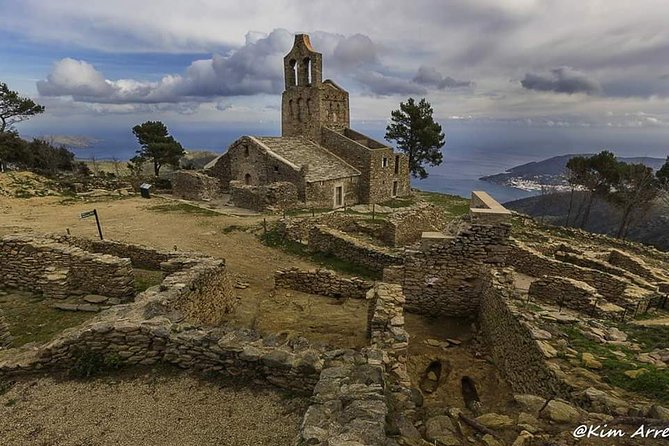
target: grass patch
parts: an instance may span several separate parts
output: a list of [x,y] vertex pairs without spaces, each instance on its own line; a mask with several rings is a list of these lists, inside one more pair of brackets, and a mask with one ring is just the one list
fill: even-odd
[[239,225],[230,225],[221,229],[222,234],[228,234],[234,232],[241,232],[246,231],[247,227]]
[[13,338],[12,347],[18,347],[31,342],[42,343],[49,341],[57,334],[67,328],[74,327],[93,317],[95,313],[79,312],[71,312],[54,309],[48,306],[41,297],[23,293],[17,293],[0,297],[0,308],[3,312],[11,334]]
[[320,253],[313,253],[309,251],[306,245],[283,238],[278,232],[273,230],[261,235],[261,240],[265,245],[273,248],[280,249],[286,253],[308,259],[326,268],[342,273],[356,276],[367,279],[374,280],[381,278],[381,274],[364,267],[338,258],[328,254]]
[[390,200],[380,203],[378,203],[382,206],[390,207],[394,209],[397,208],[401,208],[408,207],[416,203],[416,199],[412,196],[413,197],[399,198],[394,198]]
[[148,207],[148,209],[157,212],[166,213],[170,213],[193,214],[211,217],[217,216],[221,215],[216,212],[203,208],[185,203],[172,203],[168,204],[155,205]]
[[137,293],[140,293],[153,286],[158,285],[163,281],[164,275],[162,271],[150,270],[133,268],[133,272],[135,280],[134,282],[134,286]]
[[[637,363],[633,359],[621,358],[614,355],[609,347],[586,338],[578,328],[570,327],[564,331],[569,337],[569,344],[579,352],[589,352],[601,358],[602,366],[600,372],[608,383],[621,388],[665,403],[669,402],[669,369],[658,369],[648,364]],[[657,327],[662,329],[650,334],[645,332],[646,327],[639,327],[629,326],[624,328],[628,334],[641,344],[644,350],[650,350],[667,344],[667,331],[669,327]],[[643,368],[648,371],[633,379],[624,374],[625,371],[638,369]],[[615,347],[629,357],[633,357],[634,353],[623,347]]]
[[669,326],[640,326],[632,324],[627,324],[622,328],[628,335],[628,336],[641,345],[643,351],[648,351],[665,348],[669,346]]
[[312,209],[306,208],[300,209],[288,209],[284,211],[285,215],[290,217],[295,216],[313,215],[325,213],[332,211],[332,209],[326,208],[316,208]]
[[470,200],[458,196],[432,192],[418,192],[419,196],[428,202],[440,207],[453,216],[461,216],[469,213]]

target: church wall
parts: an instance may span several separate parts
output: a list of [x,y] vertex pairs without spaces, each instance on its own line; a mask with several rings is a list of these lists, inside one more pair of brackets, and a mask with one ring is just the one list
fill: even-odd
[[343,205],[350,206],[360,203],[359,194],[359,177],[344,178],[306,183],[306,189],[305,194],[307,205],[316,208],[334,208],[335,187],[339,186],[343,186],[344,196]]
[[[369,170],[369,192],[368,197],[369,203],[378,203],[393,199],[393,183],[397,181],[396,197],[408,196],[411,192],[409,178],[408,159],[404,154],[395,154],[391,148],[386,149],[373,149],[367,169]],[[395,173],[395,163],[397,159],[399,162],[399,167],[397,173]],[[386,162],[384,167],[384,157]]]
[[[320,125],[338,131],[342,131],[350,126],[349,105],[349,97],[348,92],[339,89],[326,83],[321,90],[321,104],[320,108],[321,114],[320,119]],[[321,138],[319,137],[315,139],[317,141]]]
[[284,91],[282,97],[282,136],[304,136],[314,141],[319,141],[321,124],[320,117],[320,93],[319,89],[309,86],[305,87],[295,86]]

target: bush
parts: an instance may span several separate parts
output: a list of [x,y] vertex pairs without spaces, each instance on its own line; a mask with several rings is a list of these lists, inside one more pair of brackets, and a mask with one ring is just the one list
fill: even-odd
[[106,356],[99,352],[95,352],[88,350],[80,350],[75,353],[75,361],[69,371],[69,376],[76,378],[88,378],[98,374],[104,371],[118,369],[121,364],[120,356],[114,355]]

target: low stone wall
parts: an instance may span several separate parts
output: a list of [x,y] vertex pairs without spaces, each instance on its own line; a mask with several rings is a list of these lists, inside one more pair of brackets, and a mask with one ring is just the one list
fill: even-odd
[[583,282],[568,278],[551,276],[546,276],[531,283],[529,290],[529,296],[531,300],[546,302],[561,307],[569,308],[594,317],[613,319],[619,319],[624,312],[624,309],[614,304],[608,304],[595,288]]
[[308,245],[311,250],[333,255],[338,258],[367,268],[373,271],[381,272],[386,266],[398,265],[402,263],[402,258],[386,249],[381,248],[359,240],[340,231],[320,225],[312,227],[310,231]]
[[534,327],[530,321],[524,319],[524,315],[516,309],[513,300],[513,277],[509,271],[493,270],[483,279],[482,295],[479,313],[479,322],[481,330],[495,364],[508,381],[515,393],[527,393],[539,395],[547,398],[552,397],[571,398],[571,388],[558,377],[548,363],[538,340],[534,339],[532,331]]
[[481,293],[481,277],[489,265],[503,264],[508,250],[510,227],[506,222],[494,225],[475,224],[462,231],[455,237],[441,239],[425,246],[420,250],[406,250],[404,256],[404,265],[397,267],[385,268],[383,278],[384,282],[401,284],[406,297],[406,311],[432,315],[462,316],[475,315],[478,311]]
[[420,203],[419,205],[406,209],[394,212],[388,216],[388,224],[384,225],[380,239],[391,246],[403,246],[411,244],[420,240],[422,232],[439,231],[443,230],[447,223],[448,219],[446,213],[440,208],[431,204],[425,203]]
[[632,303],[623,299],[625,291],[629,284],[628,280],[614,276],[605,272],[581,266],[552,259],[525,245],[518,241],[515,241],[508,256],[507,264],[514,267],[519,272],[535,277],[554,276],[570,278],[585,282],[593,287],[609,301],[618,305],[629,307]]
[[0,313],[0,350],[4,349],[10,346],[13,340],[10,332],[9,327],[4,318],[1,310]]
[[298,192],[295,184],[288,182],[277,182],[260,186],[246,185],[239,181],[230,181],[230,186],[231,200],[236,206],[261,212],[273,208],[285,209],[294,207],[298,201]]
[[97,294],[124,299],[128,299],[134,296],[134,277],[130,260],[107,255],[88,252],[81,249],[57,242],[47,237],[41,238],[31,236],[11,235],[0,238],[0,268],[1,286],[41,293],[50,298],[64,298],[69,294]]
[[658,274],[645,263],[642,259],[628,254],[616,249],[612,249],[609,254],[608,258],[608,262],[613,265],[630,272],[651,282],[656,282],[665,280],[669,281],[669,279],[658,277]]
[[606,261],[584,255],[561,251],[557,251],[554,255],[555,259],[563,262],[570,263],[592,269],[598,270],[620,278],[626,278],[630,283],[649,290],[655,291],[656,287],[641,277],[626,270],[613,265]]
[[140,245],[110,240],[101,240],[70,236],[53,236],[56,241],[80,248],[86,251],[97,253],[110,255],[122,258],[128,258],[134,267],[153,270],[161,270],[163,263],[186,256],[189,257],[197,256],[196,254],[172,251],[173,252],[163,251]]
[[220,194],[221,186],[218,179],[201,173],[185,170],[177,170],[172,177],[172,192],[174,197],[190,200],[209,200],[214,199]]
[[495,200],[487,193],[483,191],[472,191],[470,203],[470,218],[472,223],[487,224],[491,224],[504,223],[509,221],[512,215],[512,213]]
[[290,269],[275,271],[274,278],[275,287],[290,289],[306,293],[340,298],[341,297],[359,299],[365,299],[368,291],[373,286],[372,282],[357,278],[344,278],[339,276],[334,272],[326,269],[302,270],[295,268]]
[[193,264],[166,277],[160,286],[151,288],[139,295],[134,303],[116,306],[103,312],[85,324],[66,331],[52,341],[40,347],[9,350],[0,361],[0,376],[30,371],[70,369],[85,354],[96,354],[124,365],[142,364],[147,365],[163,362],[187,369],[230,376],[242,375],[254,379],[263,379],[277,386],[302,392],[311,392],[318,379],[323,366],[322,351],[313,348],[304,337],[288,340],[278,337],[263,338],[253,330],[224,327],[208,328],[183,321],[182,302],[195,301],[194,294],[207,294],[216,286],[225,270],[224,261],[201,257]]

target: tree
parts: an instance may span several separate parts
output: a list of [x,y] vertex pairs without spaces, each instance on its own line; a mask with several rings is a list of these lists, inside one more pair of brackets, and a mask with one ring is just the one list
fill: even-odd
[[37,104],[32,100],[28,98],[21,97],[18,92],[10,90],[6,83],[0,82],[0,134],[11,128],[14,124],[25,120],[34,115],[44,112],[44,106]]
[[170,135],[166,126],[161,121],[147,121],[140,125],[136,125],[132,130],[139,142],[141,149],[137,151],[139,157],[153,163],[155,176],[158,176],[161,167],[166,164],[178,167],[180,158],[184,155],[185,151],[179,142],[178,142]]
[[662,192],[663,197],[665,201],[669,204],[669,155],[664,165],[656,172],[656,177],[659,183],[659,187]]
[[25,164],[28,153],[27,152],[27,143],[19,137],[18,133],[14,131],[7,131],[5,132],[0,132],[0,172],[4,172],[6,169],[8,164]]
[[[573,157],[567,162],[567,167],[572,185],[578,185],[583,187],[588,191],[588,195],[585,201],[580,204],[584,207],[580,227],[585,228],[588,222],[593,203],[595,198],[606,198],[610,192],[612,185],[616,182],[618,173],[618,163],[614,154],[605,150],[597,154],[589,157],[578,156]],[[580,215],[580,208],[577,216]]]
[[406,103],[401,102],[399,110],[392,111],[391,116],[392,123],[387,126],[385,137],[386,141],[396,141],[397,148],[408,155],[410,172],[414,178],[427,178],[428,174],[424,165],[435,166],[442,164],[443,158],[441,149],[445,144],[445,136],[440,125],[433,120],[433,107],[423,98],[417,104],[413,98],[409,98]]
[[659,193],[659,180],[653,173],[653,169],[641,163],[635,164],[628,164],[621,161],[618,165],[618,177],[616,182],[613,187],[613,191],[610,195],[610,201],[622,210],[621,219],[617,235],[618,239],[626,236],[634,216],[640,217],[649,209],[651,204],[657,197]]

